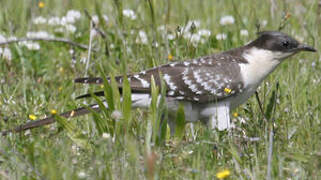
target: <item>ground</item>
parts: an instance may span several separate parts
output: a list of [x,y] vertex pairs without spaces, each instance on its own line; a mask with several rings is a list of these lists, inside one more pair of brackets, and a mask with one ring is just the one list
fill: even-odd
[[[14,43],[0,47],[0,130],[2,131],[22,123],[42,118],[48,115],[63,112],[83,105],[102,101],[98,99],[74,100],[77,96],[88,91],[104,89],[111,93],[107,96],[114,105],[111,109],[91,115],[67,120],[57,116],[58,123],[20,134],[10,134],[5,137],[0,137],[0,179],[213,179],[218,178],[241,179],[318,179],[321,175],[321,125],[321,98],[320,94],[321,82],[321,62],[319,53],[301,53],[285,61],[258,89],[266,119],[261,112],[255,97],[250,98],[248,102],[232,112],[235,128],[229,132],[211,131],[200,123],[194,124],[194,136],[189,124],[180,123],[178,131],[173,138],[168,136],[168,130],[162,130],[163,137],[159,137],[157,124],[164,109],[164,103],[157,109],[155,101],[148,110],[139,109],[130,111],[130,101],[119,102],[119,97],[114,86],[92,86],[74,85],[73,78],[88,76],[117,75],[135,72],[170,62],[202,56],[240,46],[255,38],[258,30],[282,30],[300,41],[305,42],[319,49],[321,40],[321,7],[317,1],[283,0],[259,1],[179,0],[138,0],[134,1],[114,0],[98,0],[94,1],[72,0],[41,1],[37,0],[3,0],[0,9],[0,42],[25,37],[62,38],[84,45],[85,49],[60,42],[39,41]],[[125,83],[124,95],[129,96],[128,87]],[[95,27],[90,26],[90,15],[95,23]],[[178,117],[182,117],[183,111],[179,110]],[[154,90],[154,101],[158,93]],[[100,34],[94,27],[100,30]]]

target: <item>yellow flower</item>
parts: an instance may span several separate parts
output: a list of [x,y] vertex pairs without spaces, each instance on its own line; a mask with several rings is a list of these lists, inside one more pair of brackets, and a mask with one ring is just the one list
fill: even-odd
[[30,114],[29,117],[29,119],[34,120],[38,119],[37,118],[34,114]]
[[226,88],[225,87],[224,92],[228,94],[231,93],[232,90],[228,88]]
[[45,4],[44,2],[40,1],[38,4],[39,9],[40,8],[44,8]]
[[53,109],[49,112],[53,115],[57,114],[57,111],[54,109]]
[[64,72],[64,68],[62,67],[60,67],[59,70],[60,73],[63,73]]
[[58,91],[62,91],[63,87],[61,85],[58,89]]
[[171,60],[169,61],[173,60],[173,55],[169,54],[168,56],[168,60]]
[[223,179],[229,176],[230,176],[230,171],[228,170],[225,170],[218,172],[216,175],[217,178],[219,179]]
[[234,112],[233,115],[234,117],[238,117],[238,113],[236,112]]

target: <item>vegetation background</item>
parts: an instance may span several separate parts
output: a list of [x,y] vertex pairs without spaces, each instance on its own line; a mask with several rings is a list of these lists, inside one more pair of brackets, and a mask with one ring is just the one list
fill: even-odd
[[[255,38],[258,30],[281,30],[300,40],[308,43],[319,49],[321,40],[321,3],[317,0],[273,0],[267,1],[245,0],[204,0],[200,1],[186,0],[97,0],[93,1],[79,0],[23,0],[1,0],[0,5],[0,42],[26,37],[57,38],[62,38],[91,47],[91,51],[64,43],[48,41],[32,41],[0,45],[0,131],[6,130],[24,122],[42,118],[51,113],[62,112],[91,103],[102,102],[97,98],[82,100],[74,100],[77,95],[95,90],[103,89],[110,92],[107,96],[113,104],[111,109],[104,109],[102,113],[67,120],[57,116],[58,123],[23,133],[0,137],[0,179],[213,179],[218,178],[241,179],[320,179],[321,175],[321,103],[321,62],[319,54],[301,53],[283,63],[259,88],[259,92],[266,118],[262,115],[255,97],[233,112],[233,120],[235,127],[231,133],[211,131],[201,124],[195,123],[193,134],[189,125],[180,125],[181,132],[170,138],[166,129],[161,130],[164,136],[158,137],[160,113],[167,111],[156,106],[156,100],[148,110],[139,109],[131,111],[128,99],[121,102],[114,86],[106,84],[102,86],[75,85],[72,79],[85,76],[118,75],[136,72],[172,61],[178,61],[211,54],[242,45]],[[125,97],[131,94],[125,81]],[[161,90],[154,87],[153,94],[154,99]],[[92,18],[96,25],[91,27],[90,18],[85,12],[85,9]]]

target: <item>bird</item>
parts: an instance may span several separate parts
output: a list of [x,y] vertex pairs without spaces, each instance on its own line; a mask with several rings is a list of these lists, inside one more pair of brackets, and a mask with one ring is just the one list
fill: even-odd
[[[184,109],[185,121],[190,122],[200,121],[205,123],[211,129],[225,130],[231,128],[230,115],[231,111],[245,102],[255,93],[257,89],[264,79],[276,69],[285,59],[302,51],[316,52],[317,50],[311,46],[299,42],[285,33],[276,31],[265,31],[258,33],[257,39],[237,48],[209,55],[183,61],[172,62],[139,72],[127,75],[131,90],[132,108],[149,108],[151,101],[151,82],[152,76],[155,80],[155,84],[160,87],[163,81],[166,87],[166,101],[169,114],[174,114],[178,109],[179,105],[183,105]],[[26,123],[8,131],[1,133],[6,134],[9,132],[19,132],[55,122],[54,116]],[[86,107],[82,107],[61,114],[59,115],[67,118],[80,116],[92,112]],[[74,80],[75,83],[88,84],[103,84],[103,78],[99,77],[82,77]],[[115,79],[121,93],[122,87],[123,76],[116,76]],[[168,122],[171,132],[175,132],[175,121],[170,119],[170,115]],[[96,104],[88,106],[95,111],[99,111],[99,106]],[[92,94],[83,94],[76,99],[87,98],[93,95]],[[104,91],[93,93],[97,96],[104,96]]]

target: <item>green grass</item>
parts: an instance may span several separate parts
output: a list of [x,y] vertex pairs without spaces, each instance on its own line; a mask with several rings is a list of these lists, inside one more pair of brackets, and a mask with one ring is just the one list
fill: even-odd
[[[254,97],[236,110],[239,115],[233,119],[237,127],[231,134],[224,132],[212,132],[200,123],[195,124],[196,140],[192,136],[188,125],[181,130],[183,134],[170,138],[166,129],[162,129],[162,137],[157,136],[160,115],[166,112],[166,104],[156,107],[156,98],[158,93],[162,94],[163,90],[155,87],[153,91],[154,103],[149,110],[138,109],[130,111],[128,82],[124,82],[124,101],[120,102],[115,84],[105,84],[104,89],[109,93],[106,97],[112,105],[112,109],[105,109],[101,113],[68,120],[58,117],[58,123],[24,133],[0,137],[0,179],[113,179],[214,179],[219,171],[227,169],[231,172],[230,179],[266,179],[268,164],[269,134],[273,126],[274,132],[271,166],[271,175],[273,179],[319,179],[321,175],[321,113],[321,81],[321,64],[319,54],[301,53],[284,62],[262,85],[258,92],[269,120],[264,120]],[[86,8],[91,15],[96,14],[100,16],[99,28],[107,35],[105,40],[100,35],[93,38],[93,47],[99,52],[92,52],[88,72],[89,76],[118,75],[135,72],[168,62],[168,54],[173,55],[175,61],[206,55],[239,46],[256,37],[256,24],[265,20],[269,23],[261,30],[277,30],[287,12],[291,14],[283,31],[297,37],[319,49],[321,40],[320,11],[317,0],[299,1],[277,1],[277,9],[274,13],[274,19],[270,14],[270,1],[256,1],[172,0],[156,1],[138,0],[134,1],[110,0],[102,1],[68,0],[44,1],[45,7],[39,8],[36,0],[3,0],[0,9],[0,34],[6,36],[24,37],[28,31],[46,31],[58,37],[63,37],[82,44],[89,44],[90,24],[84,12]],[[50,114],[51,109],[63,112],[83,105],[84,101],[74,100],[75,96],[102,88],[98,86],[74,85],[73,79],[86,75],[85,63],[81,62],[82,57],[86,59],[89,51],[75,48],[72,56],[70,52],[71,46],[59,43],[40,42],[41,50],[33,51],[17,44],[6,45],[12,51],[12,61],[0,57],[0,131],[5,130],[27,121],[30,113],[40,118]],[[173,35],[190,20],[201,20],[201,25],[195,30],[205,28],[211,30],[212,35],[195,47],[191,41],[179,36],[173,40],[167,40],[156,28],[164,24]],[[49,17],[56,16],[63,17],[70,8],[81,11],[83,17],[74,24],[78,28],[75,33],[62,32],[56,33],[53,26],[32,24],[32,19],[38,16]],[[227,15],[233,15],[236,21],[233,25],[222,26],[218,23],[221,17]],[[122,9],[133,9],[138,17],[135,21],[121,15]],[[148,38],[148,44],[136,44],[139,30],[145,31]],[[228,39],[219,41],[214,37],[219,33],[227,33]],[[260,137],[259,141],[252,142],[242,139],[244,135],[248,137]],[[247,29],[250,36],[244,37],[239,35],[240,29]],[[113,116],[114,109],[122,112],[123,116],[119,118]],[[102,101],[96,98],[86,100],[88,104]],[[109,16],[109,23],[103,23],[102,14]],[[241,119],[247,120],[245,124],[240,123]],[[110,138],[106,137],[106,133],[111,134]]]

